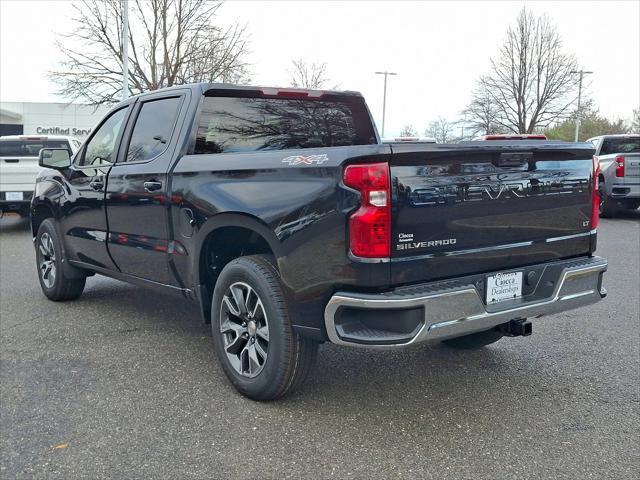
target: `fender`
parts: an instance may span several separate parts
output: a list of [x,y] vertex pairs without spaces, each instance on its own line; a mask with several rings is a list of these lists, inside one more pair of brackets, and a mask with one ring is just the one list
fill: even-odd
[[282,255],[282,247],[280,242],[271,228],[259,218],[248,214],[233,212],[223,212],[215,215],[207,220],[199,227],[195,243],[195,251],[193,255],[193,261],[192,265],[194,274],[198,272],[200,257],[200,253],[205,240],[211,232],[220,228],[227,227],[240,227],[252,230],[259,234],[266,240],[278,260]]
[[45,218],[52,218],[55,220],[54,225],[60,240],[60,244],[62,251],[62,267],[67,278],[80,278],[84,276],[91,276],[94,272],[84,271],[73,266],[65,259],[67,258],[63,232],[61,232],[59,219],[60,215],[58,202],[51,199],[51,192],[55,189],[60,189],[60,195],[54,195],[55,200],[65,195],[62,183],[53,176],[44,179],[36,183],[36,187],[30,208],[30,219],[32,234],[32,240],[35,246],[37,232],[34,221],[34,211],[39,208],[47,209],[50,214]]
[[220,228],[229,227],[241,227],[253,231],[262,236],[265,240],[274,254],[277,261],[282,257],[282,246],[272,229],[265,223],[257,217],[247,214],[235,212],[225,212],[214,215],[207,220],[199,227],[194,244],[195,251],[192,256],[193,260],[191,266],[193,284],[195,285],[195,291],[200,308],[201,314],[206,323],[209,321],[211,306],[208,300],[208,293],[205,285],[200,284],[200,257],[204,243],[209,234]]

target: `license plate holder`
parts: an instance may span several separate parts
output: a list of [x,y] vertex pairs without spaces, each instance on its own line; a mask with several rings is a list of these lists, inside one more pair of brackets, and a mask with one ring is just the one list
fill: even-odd
[[516,271],[514,272],[502,272],[486,277],[486,304],[488,305],[522,297],[523,271]]
[[20,201],[24,200],[24,197],[23,192],[5,192],[5,200],[8,201]]

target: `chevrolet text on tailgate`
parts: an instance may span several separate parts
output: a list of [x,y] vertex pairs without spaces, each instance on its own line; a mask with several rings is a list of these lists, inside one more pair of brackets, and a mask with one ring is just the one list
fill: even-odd
[[442,341],[454,348],[480,348],[505,336],[530,335],[531,323],[525,320],[592,304],[607,295],[601,281],[608,262],[594,255],[600,202],[598,195],[598,165],[592,144],[523,139],[443,144],[381,142],[362,96],[358,93],[271,89],[212,84],[196,84],[162,90],[131,98],[115,106],[71,159],[68,149],[44,148],[39,153],[40,172],[30,210],[40,284],[45,295],[56,302],[80,297],[87,277],[97,273],[199,302],[204,321],[211,323],[214,351],[231,383],[243,394],[258,400],[276,399],[300,385],[313,366],[319,343],[326,341],[349,346],[391,348],[426,341]]

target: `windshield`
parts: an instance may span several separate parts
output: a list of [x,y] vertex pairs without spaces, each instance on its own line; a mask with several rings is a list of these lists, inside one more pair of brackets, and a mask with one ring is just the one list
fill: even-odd
[[43,148],[63,148],[70,149],[69,143],[65,140],[7,140],[5,141],[0,141],[0,156],[7,157],[38,157],[39,151]]
[[605,138],[601,150],[600,154],[604,155],[620,153],[640,153],[640,136],[636,136],[634,137],[627,137]]

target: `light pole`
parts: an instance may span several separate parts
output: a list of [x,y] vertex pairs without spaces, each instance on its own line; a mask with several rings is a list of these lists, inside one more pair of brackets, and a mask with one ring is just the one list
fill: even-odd
[[579,74],[579,90],[577,108],[576,118],[575,133],[575,142],[578,142],[580,125],[580,117],[581,99],[581,95],[583,80],[584,75],[594,73],[591,71],[585,71],[581,69],[580,71],[572,71],[569,73],[575,74]]
[[123,13],[122,34],[122,100],[125,100],[128,96],[128,35],[129,31],[128,20],[128,0],[122,0]]
[[384,75],[384,79],[383,102],[383,108],[382,121],[381,136],[384,137],[385,127],[386,105],[387,76],[392,75],[398,75],[394,72],[383,71],[374,73],[377,74]]

